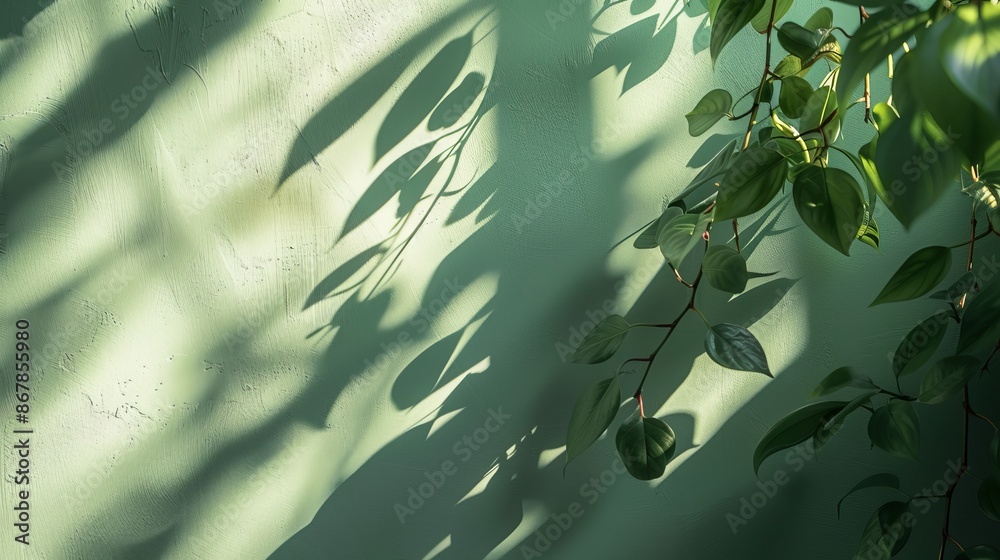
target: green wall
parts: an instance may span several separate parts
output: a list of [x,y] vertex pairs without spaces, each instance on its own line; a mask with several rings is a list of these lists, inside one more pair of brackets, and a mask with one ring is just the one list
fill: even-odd
[[[24,1],[0,31],[0,109],[2,364],[12,364],[16,319],[31,324],[31,546],[12,542],[14,483],[3,484],[3,558],[417,559],[526,558],[851,558],[874,503],[869,495],[847,501],[838,522],[833,504],[856,481],[883,468],[899,472],[910,490],[940,480],[956,457],[962,412],[957,401],[925,416],[920,465],[868,450],[857,418],[814,459],[774,458],[761,472],[765,482],[781,471],[789,480],[764,501],[750,464],[756,440],[781,416],[803,403],[818,379],[843,364],[886,375],[889,353],[911,327],[936,309],[931,301],[868,310],[873,291],[916,247],[968,235],[963,197],[950,196],[906,235],[887,212],[879,212],[882,252],[858,245],[848,260],[817,241],[783,202],[743,224],[751,270],[780,274],[756,280],[734,300],[707,289],[701,306],[707,314],[749,326],[766,348],[776,379],[725,370],[704,357],[697,321],[672,338],[647,387],[646,410],[670,422],[679,437],[678,454],[662,479],[647,484],[622,475],[608,436],[563,472],[566,424],[577,395],[615,367],[566,365],[565,349],[594,316],[613,310],[637,321],[664,321],[686,297],[657,253],[612,245],[658,214],[712,153],[688,135],[683,115],[711,87],[748,88],[759,79],[763,39],[745,32],[728,47],[713,74],[702,8],[662,0],[640,15],[641,1],[613,5],[590,25],[597,6],[577,0],[434,1],[246,0],[75,3]],[[904,558],[923,558],[938,545],[941,505],[921,517]],[[14,399],[3,398],[4,474],[14,463]],[[978,515],[959,518],[958,538],[990,530]],[[655,343],[655,332],[630,338],[622,351],[642,355]],[[707,145],[718,148],[740,128],[720,125]],[[857,121],[844,132],[858,146],[871,134]],[[981,248],[981,267],[996,267],[996,243]],[[839,5],[837,21],[853,30],[856,13]],[[791,14],[808,15],[822,3],[799,0]],[[976,508],[967,484],[956,505]],[[886,97],[885,80],[876,79],[875,95]]]

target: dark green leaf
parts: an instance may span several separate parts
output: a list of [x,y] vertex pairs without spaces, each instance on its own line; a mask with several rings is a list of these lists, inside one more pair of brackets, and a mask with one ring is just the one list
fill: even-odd
[[746,262],[740,253],[731,247],[723,245],[717,245],[711,247],[707,250],[703,259],[703,267],[704,273],[710,285],[719,290],[730,293],[740,293],[745,290],[748,279]]
[[905,458],[917,459],[919,455],[919,419],[913,405],[906,401],[892,399],[885,405],[875,410],[869,421],[868,432],[871,442],[877,447],[894,455]]
[[957,349],[958,353],[979,353],[989,351],[1000,338],[1000,281],[994,281],[986,284],[975,298],[969,303],[960,325],[960,335]]
[[946,313],[942,312],[922,321],[907,334],[897,348],[892,363],[892,368],[896,377],[902,377],[915,372],[931,358],[941,343],[947,331],[948,323],[948,317]]
[[959,7],[949,19],[947,28],[943,37],[942,52],[946,71],[960,89],[983,110],[992,115],[994,119],[1000,120],[1000,98],[997,94],[1000,88],[1000,8],[992,2],[981,5],[971,5]]
[[949,288],[935,292],[928,297],[956,303],[972,291],[976,285],[976,274],[970,271],[964,274],[953,284]]
[[699,101],[694,109],[686,115],[690,135],[696,137],[707,131],[731,110],[733,101],[730,93],[723,89],[715,89],[710,91]]
[[824,86],[817,89],[808,100],[803,110],[799,128],[803,134],[807,132],[820,130],[821,125],[828,143],[832,143],[839,135],[840,127],[840,119],[832,117],[838,108],[836,93],[828,86]]
[[741,29],[747,25],[765,4],[765,0],[722,0],[712,20],[712,25],[710,43],[710,51],[713,65],[723,49]]
[[680,193],[674,197],[674,201],[680,200],[693,192],[700,187],[710,182],[711,180],[721,176],[727,171],[738,153],[736,149],[737,143],[737,139],[732,139],[721,151],[716,154],[710,162],[703,167],[687,187]]
[[607,430],[617,413],[622,401],[619,381],[617,375],[608,379],[601,381],[587,389],[577,402],[572,413],[567,434],[567,464],[582,453]]
[[917,251],[906,260],[891,278],[870,306],[886,303],[911,300],[922,296],[926,294],[940,283],[948,273],[950,269],[952,256],[949,248],[941,246],[932,246]]
[[923,403],[934,404],[942,402],[969,382],[979,370],[979,360],[970,356],[961,355],[947,357],[935,363],[927,372],[922,381],[919,399]]
[[896,475],[888,473],[880,473],[868,477],[859,482],[838,501],[836,508],[838,519],[840,516],[840,510],[843,502],[846,498],[859,491],[864,489],[880,487],[890,488],[900,492],[900,481]]
[[773,377],[770,373],[764,351],[758,340],[746,328],[725,322],[709,327],[705,339],[705,348],[710,358],[723,367],[737,370],[763,373],[769,377]]
[[586,336],[572,357],[572,363],[596,364],[607,360],[612,357],[622,343],[630,327],[629,323],[622,317],[618,315],[610,315],[598,323]]
[[650,249],[659,247],[657,240],[657,235],[661,223],[666,224],[673,218],[683,214],[683,209],[675,207],[668,207],[661,216],[643,230],[641,234],[637,236],[633,243],[634,247],[640,249]]
[[798,445],[812,438],[823,425],[824,420],[831,414],[835,414],[843,409],[849,403],[846,401],[827,401],[804,406],[794,411],[775,424],[760,440],[755,450],[753,462],[754,472],[758,473],[761,465],[766,458],[782,450]]
[[892,9],[887,9],[871,14],[855,33],[848,43],[843,56],[838,85],[840,106],[847,106],[853,99],[854,90],[862,81],[865,75],[873,70],[899,48],[917,30],[924,26],[929,18],[929,14],[907,3],[902,3]]
[[642,418],[637,409],[620,427],[616,436],[616,446],[627,471],[635,478],[646,481],[656,479],[663,475],[667,464],[674,454],[676,447],[676,438],[671,428],[659,418]]
[[906,515],[912,515],[906,502],[893,501],[885,504],[876,511],[866,525],[856,557],[868,560],[887,560],[900,551],[910,536],[912,523],[906,523]]
[[764,208],[776,195],[787,177],[788,165],[784,157],[778,152],[768,148],[758,147],[749,149],[741,153],[721,181],[715,214],[715,220],[721,221],[734,219],[752,214]]
[[857,237],[865,215],[865,204],[864,197],[859,185],[851,175],[839,169],[811,166],[798,174],[793,186],[793,197],[796,208],[804,223],[822,240],[845,255],[849,255],[850,246]]
[[840,429],[848,416],[863,406],[870,406],[871,402],[871,398],[882,392],[878,389],[871,389],[854,398],[845,405],[844,408],[824,419],[821,429],[817,432],[814,443],[816,451],[826,444]]
[[779,105],[783,113],[790,118],[797,118],[801,117],[807,102],[814,93],[814,91],[810,83],[803,79],[793,75],[782,78],[781,83],[781,88],[779,92]]
[[851,387],[867,389],[871,389],[875,387],[869,380],[862,378],[849,367],[842,367],[835,370],[826,376],[813,391],[810,395],[812,397],[824,396],[846,387]]
[[965,549],[960,555],[956,556],[954,560],[1000,560],[1000,550],[992,546],[986,545],[981,545]]
[[1000,521],[1000,478],[996,475],[984,480],[979,487],[978,498],[979,504],[981,509],[987,516],[996,521]]
[[813,31],[793,22],[786,22],[778,28],[778,40],[782,47],[788,52],[805,61],[812,59],[819,51],[821,47],[835,40],[830,29],[820,29]]

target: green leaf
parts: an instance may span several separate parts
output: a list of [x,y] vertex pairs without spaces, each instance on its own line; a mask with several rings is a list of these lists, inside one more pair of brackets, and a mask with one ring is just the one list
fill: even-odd
[[802,72],[802,60],[794,55],[787,55],[782,59],[774,69],[774,73],[782,79],[788,76],[796,75]]
[[825,419],[831,414],[835,414],[843,409],[849,403],[846,401],[828,401],[806,405],[797,409],[772,426],[759,442],[755,450],[753,463],[755,474],[759,472],[760,467],[765,459],[778,452],[800,444],[812,438],[822,427]]
[[769,377],[773,377],[770,373],[764,351],[758,340],[746,328],[725,322],[709,327],[705,339],[705,348],[710,358],[723,367],[737,370],[763,373]]
[[821,429],[817,432],[814,443],[817,451],[829,441],[839,430],[848,416],[861,407],[871,403],[871,398],[879,394],[881,390],[876,388],[867,391],[856,397],[847,403],[844,408],[824,419]]
[[870,381],[861,377],[850,367],[841,367],[828,374],[811,393],[809,397],[815,397],[827,395],[843,388],[850,387],[867,389],[871,389],[875,387]]
[[728,170],[738,153],[736,149],[737,143],[735,138],[716,154],[710,162],[703,167],[687,187],[680,193],[673,198],[673,201],[681,200],[693,192],[700,187],[708,183],[713,179],[722,175]]
[[931,358],[944,339],[948,326],[948,317],[945,312],[941,312],[923,321],[913,328],[904,338],[897,348],[892,363],[892,370],[896,377],[902,377],[915,372]]
[[862,242],[872,247],[877,250],[879,247],[880,236],[877,222],[871,216],[871,212],[866,209],[865,212],[865,217],[862,225],[858,232],[857,239]]
[[738,157],[721,181],[715,214],[716,221],[730,220],[752,214],[764,208],[777,194],[787,177],[788,165],[782,154],[769,148],[757,147],[743,151]]
[[748,279],[748,275],[746,262],[741,254],[733,248],[723,245],[717,245],[711,247],[707,250],[703,259],[703,271],[710,285],[719,290],[730,293],[740,293],[745,290]]
[[849,255],[851,245],[857,237],[862,225],[865,214],[865,203],[863,194],[859,185],[851,175],[840,169],[811,166],[799,174],[793,185],[793,197],[796,208],[804,223],[822,240],[845,255]]
[[[910,228],[915,220],[932,206],[943,193],[953,187],[953,182],[964,162],[964,156],[960,150],[955,149],[953,136],[941,129],[928,112],[917,107],[901,108],[900,117],[884,126],[879,122],[879,139],[873,157],[878,174],[884,187],[882,194],[884,203],[905,228]],[[919,76],[920,68],[914,66],[914,56],[904,55],[896,66],[893,82],[893,98],[898,104],[906,99],[915,88],[921,87]]]
[[713,125],[730,112],[733,102],[731,94],[723,89],[715,89],[708,92],[697,104],[693,110],[686,115],[690,136],[697,137],[709,130]]
[[979,505],[984,514],[996,521],[1000,521],[1000,478],[995,475],[984,480],[979,487],[978,496]]
[[835,40],[830,29],[820,29],[813,31],[793,22],[786,22],[778,28],[778,40],[782,47],[788,52],[798,57],[802,60],[807,61],[813,58],[823,46]]
[[841,106],[847,106],[853,99],[854,90],[863,81],[864,77],[884,61],[929,20],[929,13],[921,10],[908,3],[903,3],[891,9],[887,9],[871,14],[850,39],[844,52],[838,81],[839,101]]
[[637,479],[646,481],[656,479],[663,475],[667,464],[676,450],[676,438],[671,428],[659,418],[642,418],[637,409],[620,427],[616,436],[616,446],[620,456],[628,472]]
[[979,353],[985,351],[989,351],[1000,338],[1000,293],[1000,281],[994,281],[986,284],[975,298],[969,303],[964,315],[960,324],[960,333],[957,352],[962,353]]
[[880,487],[890,488],[900,492],[900,481],[896,475],[888,473],[880,473],[868,477],[859,482],[838,501],[836,508],[838,519],[840,516],[841,505],[846,498],[859,491],[864,489]]
[[1000,560],[1000,550],[988,545],[981,545],[966,549],[955,558],[955,560]]
[[613,356],[622,343],[631,326],[624,318],[618,315],[610,315],[598,323],[586,336],[572,357],[572,363],[594,364],[604,362]]
[[956,303],[962,298],[967,296],[976,286],[976,274],[970,271],[964,274],[953,284],[949,288],[935,292],[928,297]]
[[991,441],[989,449],[989,457],[994,473],[1000,476],[1000,432],[997,432]]
[[572,413],[567,434],[567,464],[581,454],[601,436],[610,425],[617,413],[622,401],[619,381],[617,375],[601,381],[587,389],[577,402]]
[[807,102],[814,93],[814,91],[810,83],[802,78],[793,75],[791,76],[783,77],[781,81],[781,88],[779,92],[779,105],[783,113],[790,118],[797,118],[801,117]]
[[714,64],[723,49],[741,29],[747,25],[760,10],[765,3],[765,0],[722,0],[712,21],[710,44],[711,57]]
[[945,358],[935,363],[927,372],[922,381],[919,401],[929,404],[936,404],[942,402],[969,382],[979,370],[979,360],[970,356],[960,355]]
[[868,428],[869,438],[874,445],[889,453],[903,458],[918,459],[919,453],[919,419],[913,405],[906,401],[891,399],[886,405],[875,410],[869,421]]
[[839,135],[840,127],[840,119],[831,117],[838,109],[836,94],[829,86],[824,86],[817,89],[808,100],[803,110],[799,125],[800,130],[805,133],[809,131],[819,130],[821,125],[828,143],[832,143]]
[[[759,33],[765,33],[770,22],[771,11],[773,6],[775,10],[774,19],[775,22],[779,21],[788,11],[793,4],[793,0],[767,0],[751,21],[752,27]],[[778,3],[774,6],[775,2]]]
[[661,224],[665,224],[675,217],[683,214],[683,210],[676,207],[669,207],[655,220],[640,233],[633,242],[633,246],[638,249],[647,249],[658,248],[657,235]]
[[983,110],[987,111],[995,120],[1000,120],[1000,98],[997,94],[1000,89],[1000,8],[994,4],[986,3],[979,6],[972,5],[959,7],[951,17],[943,38],[942,51],[946,71],[960,90]]
[[921,249],[914,253],[905,261],[891,278],[870,306],[886,303],[911,300],[922,296],[926,294],[941,282],[950,270],[952,257],[950,248],[940,246],[933,246]]
[[664,257],[674,268],[679,268],[685,258],[696,245],[707,227],[709,218],[701,214],[683,214],[673,218],[661,227],[657,233],[657,242]]
[[833,21],[834,15],[832,10],[827,7],[822,7],[815,12],[806,22],[803,27],[811,31],[816,31],[820,29],[829,29],[833,28]]
[[863,532],[861,541],[856,557],[868,560],[887,560],[900,551],[908,540],[911,533],[911,524],[905,522],[905,516],[910,515],[908,504],[903,502],[894,501],[885,504],[878,509],[869,520]]

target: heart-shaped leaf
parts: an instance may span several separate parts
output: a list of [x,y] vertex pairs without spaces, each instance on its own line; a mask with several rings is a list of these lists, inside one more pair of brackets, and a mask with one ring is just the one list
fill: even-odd
[[756,147],[743,151],[723,178],[721,182],[715,213],[715,220],[721,221],[734,219],[752,214],[764,208],[776,195],[787,177],[788,165],[782,153],[768,148]]
[[765,0],[721,0],[712,18],[712,24],[710,42],[710,51],[713,65],[723,49],[741,29],[745,27],[761,9],[765,5]]
[[885,504],[878,509],[869,520],[863,532],[856,558],[887,560],[899,552],[908,540],[912,529],[912,524],[905,523],[904,518],[910,513],[908,504],[904,502],[894,501]]
[[622,401],[619,381],[617,375],[608,379],[601,381],[587,389],[577,402],[572,413],[567,434],[567,464],[582,453],[591,445],[607,430],[617,413]]
[[730,293],[740,293],[745,290],[748,279],[748,275],[746,262],[741,254],[733,248],[723,245],[717,245],[709,248],[706,252],[702,262],[704,273],[710,285],[719,290]]
[[841,411],[849,403],[845,401],[827,401],[804,406],[789,414],[769,429],[758,443],[754,453],[753,465],[755,474],[759,472],[760,466],[766,458],[780,451],[800,444],[812,438],[823,426],[825,419]]
[[787,116],[794,119],[800,118],[807,103],[814,93],[813,88],[809,82],[799,77],[793,75],[782,78],[779,96],[779,105],[783,113]]
[[889,401],[886,405],[875,410],[868,423],[868,432],[871,442],[877,447],[894,455],[906,458],[917,459],[919,455],[919,419],[915,410],[911,403],[895,399]]
[[675,217],[661,226],[657,234],[657,242],[664,257],[674,268],[679,268],[686,257],[700,240],[708,225],[709,216],[701,214],[685,214]]
[[946,313],[941,312],[921,322],[908,333],[897,348],[892,363],[892,368],[896,377],[902,377],[915,372],[931,358],[943,340],[948,328],[948,317]]
[[911,300],[922,296],[926,294],[940,283],[948,273],[950,269],[952,256],[949,248],[941,246],[933,246],[918,250],[905,260],[870,306],[886,303]]
[[706,352],[716,363],[731,369],[763,373],[769,377],[773,377],[770,373],[764,351],[758,340],[746,328],[733,324],[721,323],[710,327],[706,334],[705,343]]
[[960,355],[945,358],[935,363],[927,372],[922,381],[919,401],[929,404],[936,404],[944,401],[951,395],[966,385],[975,375],[979,370],[979,360],[970,356]]
[[637,409],[620,427],[616,436],[616,447],[627,470],[633,477],[644,481],[658,479],[664,472],[667,464],[674,454],[676,447],[676,438],[671,428],[659,418],[643,418]]
[[586,336],[572,357],[572,363],[594,364],[606,361],[613,356],[622,343],[631,326],[624,318],[618,315],[610,315],[598,323]]
[[856,180],[848,173],[840,169],[809,166],[796,177],[793,187],[793,197],[796,208],[804,223],[822,240],[845,255],[849,255],[850,246],[857,237],[865,215],[865,205],[864,196]]
[[733,100],[731,94],[723,89],[715,89],[708,92],[697,104],[694,109],[685,116],[688,122],[690,136],[697,137],[709,130],[713,125],[730,112]]

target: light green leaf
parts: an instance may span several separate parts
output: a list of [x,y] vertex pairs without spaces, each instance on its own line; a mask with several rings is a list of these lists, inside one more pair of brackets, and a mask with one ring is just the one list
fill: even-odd
[[664,257],[674,268],[679,268],[686,257],[699,241],[708,224],[708,218],[701,214],[683,214],[673,218],[667,223],[662,225],[657,233],[657,242]]
[[840,73],[838,80],[839,100],[841,106],[847,106],[853,99],[854,90],[863,80],[865,75],[873,70],[899,48],[916,31],[924,26],[929,19],[929,13],[921,10],[908,3],[902,3],[896,7],[871,14],[855,33],[848,43],[843,55]]
[[710,358],[723,367],[737,370],[763,373],[769,377],[773,377],[770,373],[764,351],[758,340],[746,328],[733,324],[722,323],[709,327],[705,339],[705,348]]
[[875,387],[870,380],[860,377],[851,367],[842,367],[835,370],[826,376],[813,391],[809,396],[814,397],[827,395],[843,388],[850,387],[866,389],[871,389]]
[[1000,479],[996,474],[984,480],[979,487],[978,496],[979,505],[984,514],[996,521],[1000,521]]
[[919,419],[913,405],[906,401],[891,399],[887,404],[875,410],[869,421],[868,428],[869,438],[874,445],[893,455],[905,458],[918,459],[919,453]]
[[911,300],[922,296],[926,294],[940,283],[948,273],[950,269],[952,256],[949,248],[941,246],[932,246],[919,250],[908,257],[888,282],[870,306],[886,303]]
[[811,131],[818,131],[822,124],[822,130],[830,144],[838,137],[840,129],[840,120],[832,116],[838,109],[836,94],[829,86],[824,86],[817,89],[808,100],[803,110],[799,125],[799,129],[804,133]]
[[978,353],[990,351],[1000,338],[1000,281],[994,281],[986,284],[975,298],[968,304],[960,326],[960,333],[957,352],[962,353]]
[[741,153],[721,181],[715,214],[716,221],[730,220],[752,214],[764,208],[777,194],[787,177],[788,165],[782,154],[769,148],[757,147],[748,149]]
[[897,377],[902,377],[915,372],[931,358],[943,340],[948,328],[948,317],[945,312],[941,312],[923,321],[913,328],[904,338],[897,348],[892,363],[893,374]]
[[849,255],[850,246],[857,237],[865,215],[865,203],[863,194],[856,180],[848,173],[840,169],[811,166],[798,174],[793,186],[793,197],[796,208],[804,223],[822,240],[845,255]]
[[899,552],[908,540],[911,533],[911,524],[905,522],[905,517],[909,512],[908,503],[894,501],[885,504],[878,509],[869,520],[863,533],[856,557],[868,560],[887,560]]
[[624,318],[618,315],[610,315],[598,323],[586,336],[572,357],[572,363],[594,364],[606,361],[613,356],[622,343],[631,326]]
[[1000,98],[997,94],[1000,89],[1000,7],[992,3],[984,3],[980,5],[961,6],[953,14],[943,37],[942,51],[945,69],[954,82],[973,102],[993,116],[995,120],[1000,120]]
[[723,49],[741,29],[747,25],[760,10],[765,3],[765,0],[722,0],[712,21],[710,44],[711,57],[714,64]]
[[822,7],[815,12],[806,22],[803,27],[811,31],[816,31],[820,29],[829,29],[833,28],[833,21],[834,15],[832,10],[827,7]]
[[674,206],[668,208],[655,220],[640,233],[633,242],[633,247],[640,249],[649,249],[658,248],[657,235],[661,224],[666,224],[672,219],[684,213],[682,209]]
[[619,381],[617,375],[602,381],[587,389],[577,402],[572,413],[567,434],[567,464],[581,454],[607,430],[617,413],[622,401]]
[[846,498],[859,491],[864,489],[880,487],[885,488],[890,488],[900,492],[900,481],[896,475],[888,473],[880,473],[868,477],[859,482],[838,501],[836,508],[838,519],[840,516],[841,505]]
[[[767,0],[751,21],[752,26],[758,33],[765,33],[770,22],[771,11],[773,6],[775,11],[774,18],[775,22],[779,21],[788,11],[793,4],[793,0]],[[775,2],[778,3],[774,6]]]
[[693,110],[686,115],[690,136],[697,137],[709,130],[713,125],[730,112],[733,100],[731,94],[723,89],[715,89],[710,91],[698,102]]
[[730,293],[740,293],[745,290],[748,279],[748,275],[746,262],[741,254],[733,248],[723,245],[709,247],[703,259],[703,271],[710,285],[719,290]]
[[616,446],[627,471],[635,478],[645,481],[656,479],[663,475],[667,464],[676,450],[676,438],[671,428],[659,418],[642,418],[637,409],[620,427],[616,436]]
[[960,355],[945,358],[935,363],[927,372],[922,381],[919,401],[929,404],[936,404],[942,402],[966,385],[975,375],[979,370],[979,360],[970,356]]
[[800,444],[812,438],[823,426],[824,421],[831,415],[840,411],[849,403],[845,401],[827,401],[806,405],[792,412],[769,429],[759,442],[755,450],[753,464],[755,474],[759,472],[760,466],[766,458],[780,451]]
[[802,60],[794,55],[787,55],[782,59],[774,69],[774,73],[781,78],[789,76],[797,75],[803,70],[802,65]]

